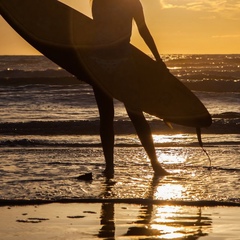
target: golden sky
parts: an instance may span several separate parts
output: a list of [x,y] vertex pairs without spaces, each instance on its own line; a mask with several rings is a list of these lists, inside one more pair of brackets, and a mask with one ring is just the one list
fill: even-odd
[[[218,54],[229,54],[236,53],[240,54],[240,0],[197,0],[193,1],[189,0],[141,0],[143,5],[147,24],[154,38],[160,53],[165,54],[183,53],[188,54],[200,53],[201,54],[211,53]],[[13,31],[0,15],[0,55],[17,54],[38,54],[38,52],[31,47]],[[61,0],[84,13],[90,15],[90,7],[89,0]],[[138,35],[136,29],[133,30],[132,43],[149,54],[149,52]]]

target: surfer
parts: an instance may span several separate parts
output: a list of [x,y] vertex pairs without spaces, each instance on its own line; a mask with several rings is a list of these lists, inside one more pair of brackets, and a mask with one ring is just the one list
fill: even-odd
[[[134,63],[131,59],[131,53],[129,45],[132,32],[132,22],[135,21],[141,36],[151,51],[155,58],[157,64],[159,64],[159,68],[165,66],[158,52],[157,48],[146,24],[142,6],[139,0],[92,0],[92,13],[95,29],[95,44],[93,56],[95,60],[110,76],[114,76],[115,72],[121,70],[122,73],[126,67],[134,69]],[[113,124],[114,116],[114,106],[112,97],[108,95],[96,86],[93,86],[95,96],[99,111],[100,119],[100,134],[106,165],[105,174],[110,177],[114,172],[114,128]],[[143,114],[140,109],[134,109],[129,106],[125,106],[128,114],[135,128],[139,138],[151,162],[155,174],[160,175],[166,175],[168,174],[162,167],[157,158],[153,141],[150,127]],[[131,79],[135,77],[131,73],[128,77],[129,82],[128,86],[131,87]]]

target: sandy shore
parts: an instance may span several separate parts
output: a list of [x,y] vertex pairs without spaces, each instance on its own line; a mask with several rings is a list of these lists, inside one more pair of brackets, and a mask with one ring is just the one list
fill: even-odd
[[103,239],[183,239],[187,238],[196,239],[200,238],[205,240],[210,239],[224,240],[228,239],[235,240],[239,239],[240,233],[239,223],[240,223],[240,207],[202,207],[180,206],[156,205],[125,204],[103,203],[71,203],[66,204],[56,203],[51,204],[24,206],[4,206],[0,207],[1,222],[0,223],[0,239],[3,240],[51,240]]

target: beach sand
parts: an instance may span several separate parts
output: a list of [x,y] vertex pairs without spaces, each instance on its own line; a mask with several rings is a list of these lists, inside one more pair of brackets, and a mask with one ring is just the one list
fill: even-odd
[[239,226],[240,220],[240,207],[223,207],[219,206],[213,207],[176,206],[151,204],[147,205],[104,202],[102,203],[55,203],[39,205],[19,206],[4,206],[0,207],[0,213],[1,217],[0,224],[0,240],[50,240],[109,239],[200,239],[235,240],[240,239],[240,230]]

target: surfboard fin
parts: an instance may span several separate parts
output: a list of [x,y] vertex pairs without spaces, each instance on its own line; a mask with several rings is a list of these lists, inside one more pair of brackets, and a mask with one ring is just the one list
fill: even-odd
[[173,127],[171,123],[164,120],[163,120],[166,125],[171,129],[173,129]]
[[206,155],[208,158],[210,165],[210,170],[212,166],[210,157],[206,150],[204,149],[202,140],[201,135],[201,128],[196,128],[196,131],[199,144],[203,151]]

